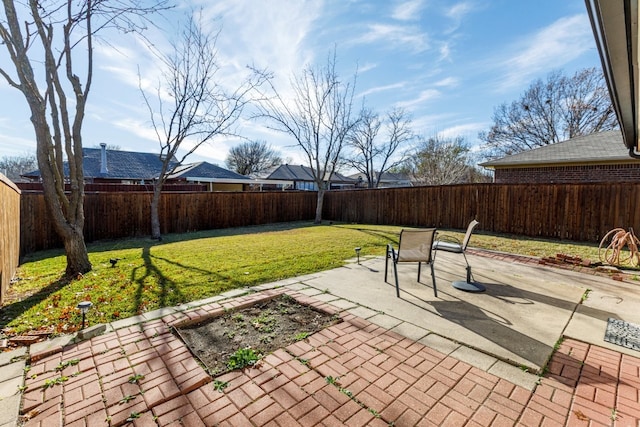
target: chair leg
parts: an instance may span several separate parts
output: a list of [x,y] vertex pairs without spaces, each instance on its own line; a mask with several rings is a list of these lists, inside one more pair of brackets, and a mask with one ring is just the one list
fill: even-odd
[[433,261],[430,265],[431,269],[432,280],[433,284],[434,295],[436,298],[438,297],[437,292],[436,281],[434,268],[434,264]]
[[421,272],[421,264],[423,263],[419,262],[418,263],[418,283],[420,282]]
[[394,259],[393,267],[394,265],[394,272],[396,288],[396,295],[398,298],[400,297],[399,284],[397,268],[397,264]]
[[388,244],[387,246],[385,260],[385,272],[384,279],[385,283],[387,282],[388,272],[388,264],[390,252],[390,248]]
[[387,247],[387,253],[385,263],[385,283],[387,283],[388,267],[389,257],[393,264],[395,283],[396,289],[396,295],[398,298],[400,297],[399,284],[397,269],[397,262],[395,252],[390,243]]

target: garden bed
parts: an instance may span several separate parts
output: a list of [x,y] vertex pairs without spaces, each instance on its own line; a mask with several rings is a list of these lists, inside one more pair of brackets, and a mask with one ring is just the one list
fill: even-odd
[[178,329],[179,334],[193,353],[206,367],[212,376],[254,364],[262,357],[276,350],[287,346],[340,321],[337,317],[299,303],[287,294],[276,298],[264,301],[243,309],[229,311],[224,314],[201,323]]

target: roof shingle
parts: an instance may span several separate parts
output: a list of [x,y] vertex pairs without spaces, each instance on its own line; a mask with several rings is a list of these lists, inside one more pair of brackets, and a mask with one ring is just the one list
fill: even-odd
[[624,144],[622,135],[619,130],[611,130],[578,137],[558,143],[537,148],[498,159],[480,163],[480,166],[489,167],[497,167],[539,165],[543,164],[548,165],[574,163],[633,162]]

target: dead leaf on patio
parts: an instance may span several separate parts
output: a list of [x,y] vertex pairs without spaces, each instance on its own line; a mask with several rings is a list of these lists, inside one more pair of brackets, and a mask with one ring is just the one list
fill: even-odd
[[575,410],[573,411],[577,418],[582,421],[589,421],[589,417],[584,414],[579,410]]
[[26,421],[27,421],[36,416],[40,413],[40,411],[36,409],[29,411],[27,414],[23,415],[23,420]]

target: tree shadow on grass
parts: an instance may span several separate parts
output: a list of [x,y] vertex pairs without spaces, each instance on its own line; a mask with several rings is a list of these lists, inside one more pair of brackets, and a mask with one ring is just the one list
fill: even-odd
[[25,312],[48,298],[54,293],[62,289],[71,283],[71,279],[64,275],[63,276],[25,298],[3,305],[0,309],[0,328],[4,328],[9,323]]
[[157,303],[159,307],[164,307],[188,302],[188,296],[181,291],[180,286],[176,281],[167,276],[162,269],[158,267],[157,262],[160,261],[173,265],[185,270],[195,271],[228,282],[226,289],[230,289],[245,285],[244,283],[208,270],[183,264],[163,257],[158,257],[151,254],[151,249],[154,245],[143,246],[141,255],[144,263],[143,266],[134,268],[131,273],[131,282],[136,283],[137,287],[134,297],[134,301],[133,312],[140,314],[145,311],[145,301],[143,300],[146,283],[146,279],[153,277],[157,278],[157,282],[159,287],[158,299]]

